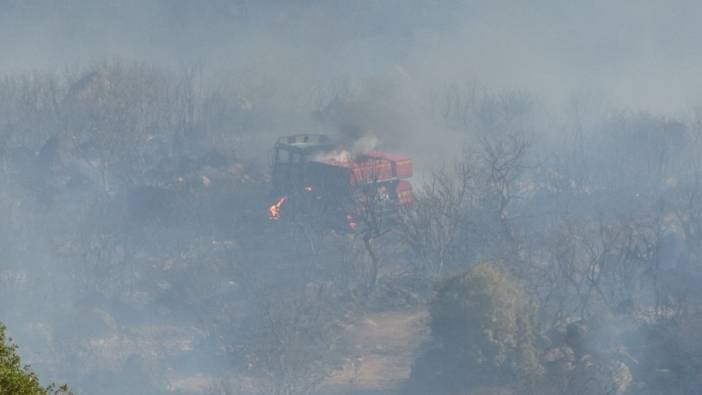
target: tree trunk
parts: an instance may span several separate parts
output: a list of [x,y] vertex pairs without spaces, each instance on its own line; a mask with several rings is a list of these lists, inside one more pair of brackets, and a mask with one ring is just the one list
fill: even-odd
[[371,260],[371,268],[369,288],[371,291],[375,290],[377,283],[378,277],[379,265],[378,258],[374,250],[373,245],[373,239],[369,236],[365,236],[363,239],[365,248],[368,253]]

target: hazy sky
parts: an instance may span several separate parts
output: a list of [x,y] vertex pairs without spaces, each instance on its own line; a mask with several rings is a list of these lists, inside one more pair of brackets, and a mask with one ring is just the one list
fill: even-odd
[[561,101],[574,95],[596,96],[616,107],[656,111],[683,115],[702,100],[702,83],[696,74],[702,63],[702,46],[697,45],[702,28],[698,22],[702,4],[692,1],[608,1],[566,2],[555,0],[525,1],[420,1],[323,1],[319,0],[279,1],[216,0],[205,2],[178,0],[66,1],[0,0],[0,34],[4,55],[0,60],[3,70],[60,69],[112,57],[176,66],[197,63],[212,71],[220,70],[269,81],[281,88],[288,81],[292,93],[319,81],[373,77],[399,71],[414,83],[424,86],[473,81],[495,89],[525,89],[547,100]]

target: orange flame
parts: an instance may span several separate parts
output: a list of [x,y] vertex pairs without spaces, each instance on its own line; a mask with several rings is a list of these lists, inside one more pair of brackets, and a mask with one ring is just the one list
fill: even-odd
[[271,220],[279,220],[280,218],[281,209],[283,205],[286,201],[287,200],[287,196],[283,196],[277,200],[276,203],[269,207],[268,212],[270,221]]

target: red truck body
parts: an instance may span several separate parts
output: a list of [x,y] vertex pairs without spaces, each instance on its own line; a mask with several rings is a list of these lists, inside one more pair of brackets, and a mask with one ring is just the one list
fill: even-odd
[[316,160],[310,161],[315,168],[327,167],[326,172],[340,181],[345,182],[352,186],[362,185],[370,183],[387,182],[411,177],[413,172],[411,159],[403,156],[377,151],[373,151],[364,154],[360,154],[352,161],[340,161],[333,159]]

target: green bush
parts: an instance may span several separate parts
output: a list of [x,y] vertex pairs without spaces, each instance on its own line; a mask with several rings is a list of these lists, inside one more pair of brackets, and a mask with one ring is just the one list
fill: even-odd
[[413,379],[416,388],[431,388],[436,394],[442,388],[443,393],[462,393],[470,386],[513,383],[533,380],[543,372],[539,359],[539,351],[533,344],[533,328],[534,310],[525,292],[513,278],[489,264],[478,264],[468,272],[450,277],[438,285],[436,295],[430,306],[430,326],[432,338],[426,352],[414,362]]
[[40,384],[37,375],[30,370],[29,365],[23,365],[20,357],[17,353],[17,346],[6,335],[6,327],[0,323],[0,395],[22,395],[71,394],[66,385],[58,387],[51,384],[49,387],[44,387]]

